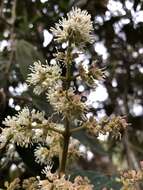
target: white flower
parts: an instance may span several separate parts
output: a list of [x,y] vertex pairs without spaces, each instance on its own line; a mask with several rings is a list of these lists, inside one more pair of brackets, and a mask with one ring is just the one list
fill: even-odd
[[[40,125],[40,126],[46,123],[47,123],[47,121],[44,116],[45,115],[44,112],[41,112],[37,111],[34,109],[30,112],[31,111],[27,108],[29,107],[25,107],[15,116],[10,117],[9,115],[3,122],[4,125],[8,127],[9,128],[6,128],[2,129],[2,133],[0,137],[0,141],[2,145],[8,141],[9,141],[18,145],[28,147],[29,144],[31,144],[36,141],[37,142],[42,141],[42,131],[40,131],[40,135],[38,134],[37,136],[37,131],[36,127]],[[34,123],[35,125],[32,124]],[[41,130],[43,129],[38,129]]]
[[79,9],[80,8],[74,8],[67,14],[67,18],[68,19],[64,18],[55,25],[55,28],[51,28],[51,30],[56,38],[57,41],[60,42],[64,42],[69,41],[77,45],[83,45],[88,42],[92,42],[93,37],[91,34],[91,33],[93,30],[93,26],[91,21],[91,17],[88,13],[87,11]]
[[27,81],[29,84],[29,85],[34,87],[34,90],[33,90],[35,94],[39,95],[43,92],[45,91],[50,87],[51,87],[56,84],[59,80],[61,74],[61,70],[58,64],[47,65],[41,64],[41,62],[39,61],[34,63],[34,66],[31,66],[30,69],[32,73],[29,74],[27,80]]
[[[55,156],[59,156],[61,151],[61,145],[63,142],[63,136],[60,134],[54,131],[50,130],[48,130],[47,133],[44,143],[47,146],[41,146],[41,145],[36,148],[34,153],[36,158],[36,161],[39,163],[44,164],[42,163],[46,164],[50,164],[49,163],[52,159]],[[62,129],[63,131],[63,126],[60,124],[53,124],[55,123],[51,124],[50,124],[52,129],[52,125],[56,128],[58,129]]]
[[32,142],[32,138],[34,134],[32,134],[32,132],[28,130],[29,131],[25,130],[19,130],[19,132],[16,128],[15,131],[13,129],[14,133],[12,139],[11,137],[11,142],[14,143],[16,143],[18,146],[25,147],[27,148],[29,144],[30,144],[34,143]]
[[51,162],[46,166],[45,166],[41,173],[45,175],[47,176],[45,177],[49,177],[53,178],[54,177],[52,176],[56,176],[54,178],[57,178],[60,176],[56,173],[51,173],[51,170],[53,166],[53,163]]
[[0,142],[1,146],[0,147],[3,147],[7,142],[16,143],[18,145],[24,147],[22,146],[28,147],[29,144],[32,144],[32,135],[33,135],[29,130],[25,130],[22,128],[17,128],[16,126],[14,127],[6,128],[2,129],[2,132],[0,136]]
[[46,147],[39,146],[35,149],[34,154],[36,158],[36,162],[42,164],[48,164],[49,162],[49,149]]

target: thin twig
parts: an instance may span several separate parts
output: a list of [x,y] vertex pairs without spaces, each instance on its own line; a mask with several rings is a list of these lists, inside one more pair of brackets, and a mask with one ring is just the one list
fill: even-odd
[[12,24],[6,20],[6,18],[2,16],[0,16],[0,21],[9,27],[12,27]]
[[[124,134],[124,139],[123,137],[124,143],[124,144],[127,156],[127,160],[129,167],[134,169],[138,171],[140,170],[140,165],[139,167],[138,161],[134,152],[131,146],[130,147],[129,139],[129,135],[127,129]],[[125,107],[125,113],[127,116],[128,118],[129,112],[130,114],[128,103],[128,93],[130,81],[130,64],[127,62],[126,61],[125,67],[127,74],[127,78],[126,85],[123,96],[123,99]],[[138,184],[136,184],[136,190],[141,190],[140,185]]]
[[38,125],[31,128],[34,129],[40,129],[44,128],[44,130],[48,131],[46,130],[50,130],[56,132],[62,135],[64,135],[64,131],[59,129],[55,127],[51,127],[47,125]]
[[[137,160],[135,154],[132,149],[129,142],[129,135],[127,129],[124,134],[124,143],[127,155],[127,159],[129,167],[134,168],[132,169],[140,170],[140,168]],[[125,108],[125,115],[128,117],[128,116],[130,112],[129,113],[128,98],[128,92],[129,80],[127,77],[127,83],[126,87],[124,91],[123,99]],[[129,76],[129,74],[130,70],[129,65],[128,66],[126,62],[126,71]],[[128,120],[128,118],[126,119]]]
[[54,127],[50,127],[47,129],[58,133],[63,135],[64,133],[65,132],[61,130]]
[[72,133],[76,132],[85,128],[84,126],[79,126],[81,127],[77,127],[70,130],[71,134]]
[[9,98],[13,98],[15,100],[23,101],[28,102],[32,102],[32,98],[24,96],[17,96],[8,94],[7,97]]

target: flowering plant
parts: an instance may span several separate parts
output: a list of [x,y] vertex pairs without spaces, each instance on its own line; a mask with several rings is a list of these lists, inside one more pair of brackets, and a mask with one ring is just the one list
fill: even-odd
[[[65,52],[58,52],[54,55],[56,62],[52,63],[47,62],[43,63],[39,61],[35,62],[30,68],[31,73],[28,76],[27,81],[28,85],[32,87],[35,94],[39,96],[43,95],[47,97],[47,101],[53,106],[53,112],[51,116],[47,118],[46,113],[37,111],[35,109],[31,109],[27,107],[23,108],[18,114],[12,117],[8,116],[3,123],[6,127],[2,129],[2,132],[0,138],[1,147],[5,146],[8,143],[12,143],[22,147],[28,148],[35,143],[38,144],[34,151],[35,160],[37,163],[47,165],[41,172],[45,174],[45,179],[37,178],[33,177],[25,180],[21,183],[19,179],[15,179],[12,183],[6,183],[5,186],[8,190],[20,189],[33,190],[39,189],[44,190],[88,190],[96,189],[87,177],[77,176],[72,181],[70,178],[70,174],[68,170],[68,163],[71,163],[82,156],[79,149],[80,145],[80,141],[79,141],[73,137],[73,133],[78,133],[78,131],[83,130],[94,138],[98,137],[99,134],[110,134],[116,138],[121,138],[121,131],[127,127],[127,125],[125,118],[120,116],[112,116],[109,118],[104,118],[99,121],[93,116],[88,117],[89,109],[86,101],[82,101],[81,95],[76,93],[73,82],[76,79],[81,81],[90,87],[96,89],[97,81],[105,79],[105,72],[97,67],[96,63],[92,63],[88,68],[85,68],[83,62],[79,63],[77,70],[77,74],[73,73],[72,69],[72,65],[75,60],[75,57],[80,53],[84,52],[87,44],[93,42],[93,38],[92,34],[93,30],[93,26],[90,15],[85,11],[83,11],[78,8],[74,8],[67,14],[67,18],[63,18],[51,30],[57,43],[66,43],[66,47]],[[53,157],[57,157],[59,160],[59,168],[53,173],[51,171],[53,164]],[[54,116],[58,116],[58,122],[55,121]],[[64,75],[62,71],[63,66],[66,71]]]

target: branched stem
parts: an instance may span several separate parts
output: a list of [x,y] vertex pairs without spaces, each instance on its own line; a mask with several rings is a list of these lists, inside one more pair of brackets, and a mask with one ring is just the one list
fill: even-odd
[[84,126],[79,126],[81,127],[77,127],[70,130],[71,134],[72,133],[76,132],[85,128]]
[[62,156],[61,160],[60,173],[59,172],[60,177],[65,174],[66,164],[68,152],[69,141],[71,133],[70,135],[70,124],[68,118],[65,118],[65,125],[66,129],[65,127],[65,132],[63,136],[64,136],[64,142]]
[[54,127],[50,127],[47,129],[55,132],[56,132],[60,134],[64,134],[64,131],[61,130]]
[[[61,160],[59,174],[60,177],[65,174],[66,166],[67,157],[68,153],[69,142],[71,134],[70,129],[70,122],[68,116],[69,115],[65,116],[65,131],[63,136],[64,138],[63,146],[63,150]],[[65,87],[66,91],[66,95],[68,99],[68,89],[69,89],[72,76],[70,75],[72,75],[71,70],[71,45],[69,41],[69,45],[67,50],[66,65],[66,85]]]
[[39,126],[35,126],[31,129],[41,129],[42,127],[46,130],[50,130],[58,133],[62,135],[64,135],[64,131],[61,130],[56,128],[57,127],[53,127],[42,125],[37,125]]
[[26,102],[32,103],[32,98],[24,96],[19,96],[8,94],[7,95],[8,98],[14,98],[12,99]]

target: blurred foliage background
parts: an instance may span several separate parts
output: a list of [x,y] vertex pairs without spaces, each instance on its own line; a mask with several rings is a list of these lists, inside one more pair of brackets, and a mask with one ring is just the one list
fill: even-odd
[[[75,82],[77,93],[83,94],[83,99],[89,96],[90,100],[91,113],[100,118],[105,115],[110,116],[111,114],[120,115],[125,115],[130,125],[127,132],[123,134],[122,140],[113,140],[109,137],[101,137],[97,139],[93,139],[81,132],[76,136],[84,146],[80,149],[87,152],[85,158],[80,159],[79,163],[75,167],[76,169],[95,170],[106,176],[100,178],[106,180],[99,185],[108,182],[108,176],[118,173],[119,169],[133,168],[139,170],[139,161],[143,159],[143,88],[143,0],[57,0],[1,0],[0,3],[0,119],[1,127],[3,127],[2,122],[7,115],[13,115],[25,105],[46,111],[48,115],[52,110],[44,98],[34,96],[31,91],[26,88],[25,80],[29,71],[28,68],[35,60],[47,60],[49,61],[53,59],[53,53],[56,53],[55,45],[50,32],[50,27],[69,11],[73,6],[77,6],[88,11],[92,16],[94,27],[95,42],[89,46],[84,56],[77,58],[77,62],[82,59],[85,64],[91,64],[92,61],[96,60],[98,67],[105,68],[107,77],[105,81],[99,85],[96,92],[91,91],[87,86]],[[42,167],[35,163],[32,149],[22,149],[15,147],[8,146],[0,150],[0,187],[5,180],[11,180],[19,175],[22,178],[38,175]],[[64,51],[64,44],[57,48]],[[73,69],[76,71],[76,64]]]

